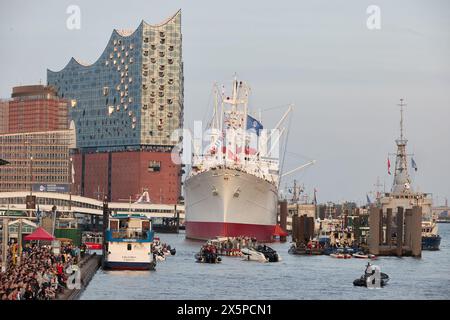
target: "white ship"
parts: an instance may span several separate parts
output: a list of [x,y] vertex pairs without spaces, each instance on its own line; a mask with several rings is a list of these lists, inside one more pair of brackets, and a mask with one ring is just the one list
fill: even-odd
[[151,220],[144,215],[136,214],[116,214],[110,218],[108,228],[106,232],[106,236],[104,264],[104,269],[129,270],[151,270],[155,269],[156,262],[153,253],[153,248],[154,232],[152,231]]
[[278,145],[284,130],[277,130],[292,108],[290,106],[274,130],[264,130],[261,121],[250,115],[248,105],[250,89],[246,83],[234,79],[230,97],[216,87],[213,119],[208,127],[207,147],[203,148],[202,142],[194,139],[194,152],[192,168],[185,181],[185,203],[186,237],[194,239],[209,239],[218,236],[234,237],[245,236],[253,237],[260,241],[272,241],[277,223],[279,172]]

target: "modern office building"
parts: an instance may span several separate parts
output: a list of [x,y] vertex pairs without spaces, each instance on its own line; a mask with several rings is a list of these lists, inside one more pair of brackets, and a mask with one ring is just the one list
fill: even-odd
[[87,197],[98,198],[100,194],[108,196],[111,201],[133,198],[147,189],[152,203],[177,203],[181,193],[181,167],[171,161],[171,150],[180,141],[172,136],[173,132],[183,127],[183,67],[182,56],[181,11],[161,24],[151,25],[143,21],[135,31],[114,30],[103,52],[95,63],[90,65],[84,64],[72,58],[62,70],[56,72],[48,70],[47,76],[48,84],[55,88],[60,98],[70,99],[69,116],[75,122],[78,153],[74,155],[75,175],[75,184],[80,194]]
[[9,129],[9,100],[4,99],[0,99],[0,134],[3,133],[7,133]]
[[75,147],[75,130],[73,126],[69,129],[65,130],[45,131],[24,133],[0,134],[0,158],[10,162],[0,167],[0,192],[11,191],[45,191],[64,192],[68,193],[70,191],[71,175],[70,150]]
[[[69,126],[68,113],[68,105],[69,101],[56,96],[56,91],[51,87],[39,85],[24,86],[14,87],[12,91],[11,100],[8,101],[8,105],[0,108],[5,108],[4,112],[7,117],[7,124],[0,125],[3,129],[2,133],[19,133],[45,131],[67,130]],[[6,120],[0,122],[6,122]]]

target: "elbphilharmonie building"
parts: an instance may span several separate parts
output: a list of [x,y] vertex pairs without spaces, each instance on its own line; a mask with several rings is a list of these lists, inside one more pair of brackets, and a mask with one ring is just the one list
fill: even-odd
[[170,151],[180,141],[171,135],[175,130],[183,127],[183,73],[181,19],[181,10],[162,23],[153,25],[142,21],[136,30],[114,30],[99,58],[93,64],[86,64],[72,58],[61,71],[47,71],[48,84],[55,88],[59,97],[70,100],[69,117],[75,122],[77,151],[74,156],[75,170],[75,183],[80,194],[90,197],[108,196],[110,200],[128,199],[148,190],[152,203],[176,203],[179,199],[181,187],[181,167],[171,161]]

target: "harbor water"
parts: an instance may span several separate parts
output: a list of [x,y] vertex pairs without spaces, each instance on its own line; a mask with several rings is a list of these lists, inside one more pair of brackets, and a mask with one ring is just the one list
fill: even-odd
[[135,300],[139,299],[152,300],[189,299],[199,300],[222,299],[329,299],[333,300],[352,299],[450,299],[450,224],[439,224],[439,233],[442,238],[440,251],[423,251],[420,259],[409,257],[380,257],[372,263],[379,266],[382,272],[387,273],[390,277],[389,285],[379,289],[368,289],[364,287],[353,287],[353,281],[363,273],[367,259],[335,259],[328,256],[301,256],[288,254],[290,243],[275,243],[271,245],[282,256],[283,261],[276,263],[263,263],[243,261],[238,257],[224,257],[221,264],[203,264],[195,262],[194,254],[198,252],[202,242],[186,240],[184,233],[176,234],[159,234],[160,240],[176,248],[177,252],[175,256],[170,256],[163,262],[159,262],[155,271],[98,271],[80,298],[84,300],[115,299]]

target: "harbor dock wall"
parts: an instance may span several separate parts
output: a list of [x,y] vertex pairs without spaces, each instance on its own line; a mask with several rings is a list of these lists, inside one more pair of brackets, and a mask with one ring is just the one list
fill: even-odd
[[101,265],[101,255],[91,254],[82,259],[79,265],[81,274],[81,289],[76,289],[70,290],[66,288],[63,293],[57,296],[57,300],[77,300],[81,294],[88,285],[91,280]]

